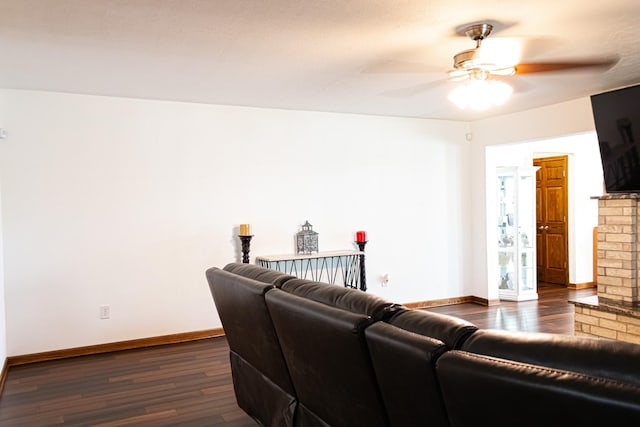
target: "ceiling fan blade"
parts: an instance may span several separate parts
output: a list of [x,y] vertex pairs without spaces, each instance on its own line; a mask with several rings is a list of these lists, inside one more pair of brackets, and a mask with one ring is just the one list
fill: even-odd
[[618,59],[605,59],[607,60],[591,61],[563,62],[526,63],[521,63],[515,66],[517,75],[550,72],[566,71],[593,68],[597,68],[608,69],[615,65],[618,61]]
[[365,73],[375,74],[379,73],[402,74],[419,74],[439,71],[439,69],[433,66],[416,62],[392,60],[381,60],[368,66],[361,71]]
[[515,79],[510,76],[492,75],[492,79],[501,81],[511,86],[514,94],[523,93],[527,92],[535,87],[530,84],[526,82],[522,79]]

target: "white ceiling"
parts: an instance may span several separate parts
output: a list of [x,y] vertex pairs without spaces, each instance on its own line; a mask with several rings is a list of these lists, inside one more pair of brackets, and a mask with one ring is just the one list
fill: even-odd
[[[485,0],[479,1],[443,0],[0,0],[0,87],[206,103],[455,120],[471,120],[561,102],[640,82],[640,44],[638,40],[640,0]],[[475,46],[471,40],[455,32],[462,24],[490,19],[497,27],[489,38],[517,37],[523,44],[523,62],[587,60],[615,56],[620,59],[612,68],[557,72],[508,77],[516,91],[507,104],[483,113],[459,110],[446,97],[456,84],[446,80],[455,53]]]

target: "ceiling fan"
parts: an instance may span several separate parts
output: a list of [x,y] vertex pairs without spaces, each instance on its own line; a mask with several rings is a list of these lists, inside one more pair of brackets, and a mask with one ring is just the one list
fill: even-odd
[[528,74],[589,68],[594,67],[610,67],[618,61],[606,60],[574,62],[521,63],[518,45],[506,46],[499,46],[495,49],[486,49],[482,44],[494,28],[492,24],[485,22],[480,22],[463,27],[463,33],[477,43],[475,48],[462,51],[454,55],[453,68],[448,71],[449,80],[454,81],[464,80],[465,82],[450,92],[448,98],[461,109],[469,107],[478,110],[484,110],[493,105],[500,105],[506,102],[513,90],[512,86],[498,79],[501,77],[522,74]]
[[482,46],[483,41],[490,35],[493,29],[493,25],[485,22],[471,24],[463,28],[462,32],[476,43],[476,47],[457,53],[453,59],[453,69],[448,71],[449,77],[453,80],[471,79],[480,80],[485,80],[495,76],[506,76],[572,70],[590,68],[608,68],[614,65],[619,60],[610,58],[590,61],[519,63],[519,54],[516,47],[505,47],[501,52],[499,49],[489,50]]
[[[528,85],[522,82],[512,81],[506,84],[512,77],[535,74],[589,70],[604,70],[610,68],[619,61],[619,57],[591,58],[587,59],[538,62],[521,62],[522,39],[496,37],[487,42],[488,36],[495,30],[512,25],[489,20],[485,20],[456,26],[456,35],[468,37],[475,42],[475,47],[455,54],[453,58],[453,67],[447,71],[445,78],[433,80],[409,87],[387,91],[383,94],[393,97],[404,97],[413,96],[436,87],[440,87],[448,82],[463,82],[463,86],[482,87],[491,94],[500,94],[500,98],[504,100],[511,94],[513,85],[521,91]],[[407,73],[434,72],[434,67],[430,65],[426,66],[417,62],[383,61],[377,69],[375,66],[368,71],[387,73]],[[456,95],[450,94],[449,99],[460,106],[452,97],[461,102],[469,95],[459,93],[465,89],[460,89]],[[486,97],[484,93],[480,93],[478,97]]]

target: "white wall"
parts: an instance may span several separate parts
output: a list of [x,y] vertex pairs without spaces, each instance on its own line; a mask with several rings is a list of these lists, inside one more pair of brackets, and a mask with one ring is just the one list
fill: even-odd
[[[464,123],[337,114],[245,108],[8,90],[0,92],[8,106],[2,122],[11,137],[0,144],[0,178],[2,193],[7,351],[8,356],[220,327],[204,276],[205,268],[239,260],[237,225],[251,222],[254,235],[250,256],[293,252],[293,236],[306,219],[313,224],[322,251],[353,248],[354,230],[367,229],[369,242],[366,249],[369,291],[399,303],[470,295],[483,286],[484,276],[473,282],[471,245],[470,144],[464,139],[468,128]],[[98,320],[98,306],[111,305],[111,320]],[[379,279],[383,272],[390,273],[390,285],[382,288]]]
[[[7,334],[6,317],[5,291],[4,276],[3,255],[2,210],[1,205],[2,183],[0,179],[0,370],[7,356],[7,345],[6,332]],[[0,127],[2,127],[4,123],[5,111],[5,98],[3,93],[0,93]],[[0,140],[0,144],[2,144],[4,140]]]
[[1,205],[0,201],[0,371],[7,357],[7,331],[6,314],[5,291],[4,277],[3,256],[2,229],[2,223],[1,218],[2,214]]
[[[592,229],[597,223],[597,204],[589,197],[600,195],[602,187],[602,172],[589,97],[577,100],[476,122],[472,124],[473,141],[471,158],[479,160],[473,162],[471,183],[473,196],[472,209],[476,216],[473,226],[473,276],[487,277],[487,283],[494,282],[494,273],[487,270],[487,265],[495,265],[495,255],[496,251],[494,239],[488,239],[486,230],[494,230],[494,191],[486,191],[495,184],[495,166],[504,165],[505,157],[511,156],[514,165],[530,164],[535,153],[552,152],[571,155],[570,174],[570,241],[573,237],[569,255],[571,262],[569,279],[571,283],[583,283],[592,281]],[[474,280],[472,294],[481,295],[486,285]],[[488,286],[488,299],[497,298],[497,287]],[[524,142],[528,144],[515,144]]]

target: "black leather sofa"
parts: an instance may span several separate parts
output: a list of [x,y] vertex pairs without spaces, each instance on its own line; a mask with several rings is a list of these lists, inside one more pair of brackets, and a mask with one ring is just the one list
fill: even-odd
[[358,290],[300,279],[250,264],[231,263],[222,268],[212,267],[205,272],[229,345],[234,391],[240,407],[262,426],[479,426],[535,426],[565,423],[582,427],[624,423],[640,426],[640,345],[602,339],[538,333],[522,333],[480,329],[467,321],[451,316],[411,309]]

